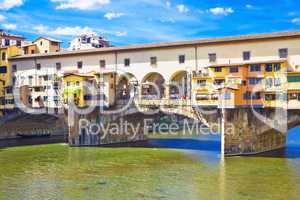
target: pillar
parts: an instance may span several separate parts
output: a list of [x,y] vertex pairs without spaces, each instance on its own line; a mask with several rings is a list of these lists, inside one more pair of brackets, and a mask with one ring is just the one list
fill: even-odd
[[[255,116],[250,108],[236,108],[234,109],[226,109],[222,125],[223,128],[222,133],[223,140],[222,141],[223,145],[222,145],[225,156],[232,155],[247,155],[263,153],[280,149],[284,148],[286,144],[286,132],[282,132],[282,130],[278,130],[269,126]],[[275,111],[269,110],[266,108],[260,110],[261,113],[271,113]]]

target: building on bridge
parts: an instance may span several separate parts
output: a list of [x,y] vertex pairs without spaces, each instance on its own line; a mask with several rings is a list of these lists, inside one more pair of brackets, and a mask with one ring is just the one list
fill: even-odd
[[[226,100],[231,99],[231,106],[246,106],[251,104],[257,107],[274,106],[274,92],[287,86],[286,82],[291,80],[294,87],[298,81],[297,71],[300,64],[300,53],[296,44],[300,41],[300,32],[286,32],[211,39],[207,39],[178,42],[140,45],[134,46],[114,47],[66,52],[54,52],[50,53],[19,56],[11,59],[12,63],[17,69],[15,74],[32,74],[29,76],[41,76],[48,73],[62,75],[70,71],[80,74],[86,74],[92,71],[99,72],[104,69],[114,71],[120,76],[124,75],[140,86],[140,97],[146,100],[167,99],[191,99],[200,105],[208,105],[217,106],[219,102],[218,92],[224,85],[231,86],[231,92],[225,95]],[[123,81],[119,82],[115,78],[116,97],[121,98],[129,94]],[[293,88],[289,95],[293,100],[298,91]],[[123,83],[123,86],[118,86],[118,83]],[[258,91],[253,93],[253,88]],[[286,75],[292,77],[286,79]]]

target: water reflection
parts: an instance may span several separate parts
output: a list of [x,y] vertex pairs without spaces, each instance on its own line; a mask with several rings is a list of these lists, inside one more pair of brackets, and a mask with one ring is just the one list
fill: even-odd
[[153,148],[71,148],[66,145],[44,145],[2,149],[0,153],[0,199],[18,200],[23,199],[37,200],[42,199],[65,199],[69,200],[102,199],[172,199],[176,200],[186,199],[197,200],[201,199],[218,200],[268,199],[272,200],[287,199],[298,200],[300,193],[300,147],[290,145],[285,152],[286,157],[264,157],[264,156],[221,158],[220,153],[220,144],[219,140],[210,141],[202,138],[188,138],[186,139],[156,139],[149,141]]

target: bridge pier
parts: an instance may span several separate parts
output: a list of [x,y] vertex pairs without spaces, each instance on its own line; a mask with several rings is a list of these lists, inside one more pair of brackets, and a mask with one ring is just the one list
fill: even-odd
[[282,129],[282,125],[276,125],[280,119],[282,123],[286,123],[281,117],[285,116],[282,114],[279,119],[276,119],[276,111],[273,109],[259,109],[255,111],[265,119],[271,119],[271,121],[275,122],[268,125],[261,119],[254,115],[253,110],[248,108],[237,108],[233,109],[224,109],[224,119],[222,120],[222,124],[224,128],[222,131],[222,137],[224,138],[222,148],[223,146],[224,156],[239,155],[247,155],[263,153],[279,149],[284,148],[286,144],[286,137],[287,129]]
[[69,146],[100,146],[134,142],[138,141],[142,141],[146,140],[144,120],[144,117],[139,113],[124,116],[119,114],[113,114],[105,115],[97,109],[91,113],[87,114],[82,114],[72,113],[72,122],[71,124],[69,120]]

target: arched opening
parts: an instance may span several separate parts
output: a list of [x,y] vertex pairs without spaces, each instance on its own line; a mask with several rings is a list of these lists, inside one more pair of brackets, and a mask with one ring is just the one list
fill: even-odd
[[133,74],[129,73],[125,73],[117,76],[117,77],[116,96],[118,101],[127,101],[130,99],[131,95],[131,91],[135,91],[133,92],[136,93],[136,87],[138,84],[138,82],[136,78]]
[[148,74],[147,74],[142,81],[141,89],[142,99],[152,99],[150,100],[156,99],[160,99],[165,97],[165,80],[162,75],[156,72],[152,72]]
[[170,83],[170,99],[187,99],[188,97],[188,75],[187,71],[179,71],[177,72],[171,76]]

